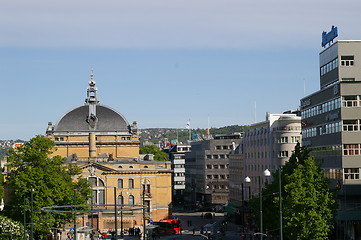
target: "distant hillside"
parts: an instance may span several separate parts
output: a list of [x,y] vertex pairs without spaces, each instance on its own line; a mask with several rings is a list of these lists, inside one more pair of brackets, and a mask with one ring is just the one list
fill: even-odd
[[[161,128],[148,128],[146,129],[140,129],[140,136],[141,144],[147,142],[157,144],[165,139],[169,141],[178,139],[178,142],[182,142],[185,143],[189,138],[189,129],[183,129]],[[249,130],[249,126],[244,126],[234,125],[232,126],[227,126],[219,128],[211,128],[210,131],[211,135],[222,134],[232,134],[236,132],[244,132]],[[196,135],[200,138],[206,135],[206,129],[191,129],[191,133],[194,137]]]

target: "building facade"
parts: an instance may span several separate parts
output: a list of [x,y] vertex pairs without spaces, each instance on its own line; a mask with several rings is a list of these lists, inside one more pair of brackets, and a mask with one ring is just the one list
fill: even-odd
[[117,226],[122,228],[137,227],[143,225],[143,220],[156,220],[164,219],[170,217],[171,195],[171,181],[172,171],[170,162],[161,162],[141,159],[139,155],[139,138],[135,121],[130,125],[124,117],[112,108],[99,104],[93,73],[90,80],[85,104],[75,108],[64,114],[56,124],[49,123],[46,132],[46,136],[54,141],[56,146],[53,155],[59,155],[68,159],[66,164],[75,164],[82,169],[82,177],[87,178],[92,185],[93,193],[92,203],[94,208],[106,204],[104,211],[99,211],[92,214],[78,218],[77,225],[82,226],[90,225],[101,230],[115,229],[115,214],[108,210],[118,203],[118,208],[132,209],[137,205],[146,205],[145,219],[143,217],[142,211],[122,211],[117,218]]
[[361,180],[360,176],[361,168],[361,110],[361,60],[361,41],[343,40],[339,40],[319,53],[320,72],[320,90],[309,95],[301,99],[302,127],[303,145],[313,149],[312,153],[316,158],[320,160],[322,168],[326,170],[326,175],[331,181],[331,188],[335,187],[339,188],[339,210],[337,218],[337,239],[351,238],[356,239],[355,236],[361,236]]
[[190,151],[191,147],[191,145],[182,144],[178,144],[170,147],[169,152],[169,156],[171,163],[172,161],[173,176],[172,180],[173,194],[173,204],[177,205],[181,205],[184,204],[184,197],[186,185],[185,184],[185,153]]
[[[261,122],[256,123],[250,126],[250,130],[244,133],[242,141],[235,152],[232,153],[230,159],[232,159],[230,164],[232,171],[230,171],[230,202],[237,205],[241,204],[240,200],[249,200],[254,195],[259,195],[260,179],[263,184],[266,180],[263,173],[267,168],[271,173],[287,162],[292,153],[296,144],[301,141],[301,117],[294,113],[272,114],[267,113],[266,120]],[[249,177],[250,183],[245,182],[245,177]]]
[[191,142],[191,152],[186,153],[186,179],[187,201],[193,206],[195,205],[201,207],[212,207],[216,210],[221,210],[228,201],[229,189],[229,155],[241,141],[242,134],[235,134],[233,135],[217,135],[210,139]]

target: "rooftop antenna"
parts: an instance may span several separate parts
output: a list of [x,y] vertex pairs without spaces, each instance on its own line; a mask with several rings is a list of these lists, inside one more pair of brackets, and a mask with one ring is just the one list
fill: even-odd
[[306,83],[305,79],[303,79],[304,81],[304,97],[306,94]]
[[254,122],[255,124],[257,120],[256,113],[257,108],[256,101],[254,103]]

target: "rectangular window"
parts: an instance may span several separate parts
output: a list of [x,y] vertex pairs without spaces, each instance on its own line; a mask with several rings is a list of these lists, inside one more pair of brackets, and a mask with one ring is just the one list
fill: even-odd
[[345,168],[344,171],[344,179],[360,179],[359,172],[359,168]]
[[279,143],[288,143],[288,137],[280,137],[279,139]]
[[343,120],[343,130],[346,131],[358,131],[359,127],[358,120]]
[[294,143],[300,142],[300,136],[291,136],[291,142]]
[[288,151],[280,151],[278,155],[280,157],[288,157]]
[[357,107],[358,103],[357,105],[358,99],[357,101],[357,96],[343,96],[342,99],[344,108],[345,107]]
[[129,179],[129,188],[134,188],[134,179]]
[[123,179],[118,179],[118,188],[123,188]]
[[208,169],[212,169],[212,165],[206,165],[207,170]]
[[360,155],[360,144],[345,144],[343,145],[344,147],[343,151],[344,155]]
[[353,66],[354,64],[354,56],[341,56],[341,66],[347,66],[345,67]]

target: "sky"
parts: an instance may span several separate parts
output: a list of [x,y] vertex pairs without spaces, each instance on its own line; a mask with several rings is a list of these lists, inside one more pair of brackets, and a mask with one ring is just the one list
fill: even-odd
[[56,123],[66,112],[84,103],[92,68],[101,104],[112,107],[125,116],[129,123],[137,121],[139,128],[167,127],[172,128],[184,128],[189,120],[192,128],[220,127],[231,125],[246,125],[265,120],[266,112],[277,113],[297,109],[301,98],[319,90],[319,73],[318,58],[321,48],[321,33],[330,31],[332,25],[338,26],[340,40],[361,40],[360,16],[361,1],[307,0],[300,1],[288,0],[257,0],[253,1],[233,0],[113,0],[97,1],[91,0],[63,1],[35,0],[30,1],[0,0],[0,78],[1,88],[0,139],[20,139],[27,140],[39,134],[45,134],[48,122]]

